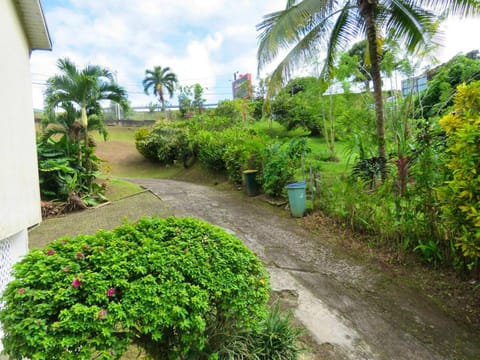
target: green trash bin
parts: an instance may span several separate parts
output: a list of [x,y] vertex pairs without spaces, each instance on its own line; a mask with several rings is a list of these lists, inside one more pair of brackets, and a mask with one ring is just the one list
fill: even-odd
[[256,196],[259,192],[259,187],[257,182],[256,177],[258,170],[246,170],[244,171],[243,171],[246,188],[247,195],[250,196]]
[[303,217],[306,210],[306,181],[301,181],[303,182],[299,182],[288,184],[286,187],[288,195],[290,211],[293,217],[298,217],[296,218]]

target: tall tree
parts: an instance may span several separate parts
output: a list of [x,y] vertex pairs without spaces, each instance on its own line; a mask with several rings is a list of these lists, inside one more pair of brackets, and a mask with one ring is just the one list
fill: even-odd
[[151,88],[154,95],[158,96],[159,100],[162,105],[162,111],[165,112],[165,88],[172,99],[175,87],[178,82],[177,75],[171,72],[169,67],[162,68],[161,66],[156,66],[151,70],[147,69],[145,72],[145,78],[142,82],[144,89],[145,93],[148,95]]
[[[389,34],[402,42],[409,51],[414,51],[424,44],[432,41],[432,36],[436,33],[441,15],[451,14],[467,16],[480,13],[480,2],[476,0],[433,0],[429,1],[413,0],[346,0],[342,1],[324,0],[288,0],[284,10],[265,15],[263,21],[256,26],[260,33],[259,38],[260,42],[257,54],[259,69],[276,58],[281,49],[288,49],[287,54],[271,75],[270,91],[281,86],[285,78],[289,77],[300,63],[310,60],[313,54],[324,46],[326,50],[325,63],[322,73],[323,77],[328,78],[335,61],[336,54],[347,47],[348,43],[360,36],[367,40],[370,62],[370,72],[372,77],[375,102],[378,149],[378,156],[384,159],[386,155],[385,144],[385,133],[379,49],[380,40],[383,34]],[[384,168],[381,176],[387,175]]]
[[198,114],[202,113],[203,109],[203,106],[206,100],[203,97],[204,90],[202,86],[198,83],[196,83],[193,88],[193,94],[194,98],[193,99],[192,104],[194,108],[197,112]]
[[[61,73],[48,79],[45,97],[46,112],[52,123],[56,123],[64,127],[65,133],[68,133],[67,137],[78,136],[78,131],[83,132],[84,136],[83,157],[83,165],[88,173],[90,169],[89,155],[92,150],[89,144],[88,129],[91,128],[90,121],[97,123],[97,129],[106,129],[103,125],[103,114],[100,102],[105,99],[120,104],[125,111],[129,108],[126,90],[115,82],[113,74],[109,70],[96,65],[89,65],[80,70],[69,58],[58,59],[57,65]],[[79,116],[82,129],[78,129],[73,120]],[[69,114],[54,114],[59,107]]]
[[[109,70],[96,65],[89,65],[80,71],[73,62],[66,58],[58,60],[57,65],[61,73],[52,77],[47,80],[47,88],[45,93],[46,113],[52,118],[52,122],[55,122],[54,118],[55,110],[61,108],[67,112],[75,112],[80,111],[80,116],[81,124],[84,129],[85,139],[88,142],[89,118],[95,115],[97,119],[102,117],[102,110],[100,102],[103,100],[109,100],[120,105],[125,110],[129,108],[126,90],[115,82],[113,74]],[[69,114],[70,122],[72,122],[72,114]]]

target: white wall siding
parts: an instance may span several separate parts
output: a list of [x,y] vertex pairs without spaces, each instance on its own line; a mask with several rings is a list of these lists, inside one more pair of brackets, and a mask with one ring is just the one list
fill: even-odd
[[0,239],[6,238],[41,221],[40,204],[33,109],[29,56],[30,48],[12,0],[0,0],[0,47],[2,55],[0,59],[0,78],[2,82],[0,89],[0,232]]
[[[26,254],[28,250],[28,234],[26,229],[16,234],[0,241],[0,295],[5,290],[6,286],[12,279],[11,272],[13,264],[14,264],[20,260],[22,256]],[[0,342],[0,353],[3,349],[1,341]],[[0,326],[0,340],[2,337],[2,330]],[[0,302],[0,308],[2,305]]]

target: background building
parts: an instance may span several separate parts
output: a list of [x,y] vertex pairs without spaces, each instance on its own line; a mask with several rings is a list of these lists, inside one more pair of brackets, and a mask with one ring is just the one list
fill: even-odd
[[240,74],[237,79],[237,76],[234,72],[234,79],[232,83],[232,93],[233,99],[237,99],[241,98],[246,99],[252,99],[252,85],[251,74],[249,73],[242,75]]

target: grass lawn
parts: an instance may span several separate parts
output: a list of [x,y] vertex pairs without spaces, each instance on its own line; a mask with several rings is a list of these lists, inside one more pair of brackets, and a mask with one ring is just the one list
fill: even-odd
[[[170,166],[161,166],[144,158],[135,148],[134,135],[137,128],[133,127],[109,127],[109,138],[105,142],[98,133],[93,133],[97,144],[96,155],[103,160],[101,182],[107,183],[107,197],[112,200],[119,199],[142,190],[137,186],[121,179],[123,178],[170,178],[207,184],[226,183],[225,177],[204,169],[198,162],[187,170],[182,165]],[[336,162],[323,160],[328,156],[328,146],[321,137],[308,137],[308,144],[312,151],[308,159],[319,164],[323,180],[328,182],[332,181],[345,174],[349,173],[349,166],[344,151],[344,146],[341,142],[335,144],[337,156],[340,161]],[[252,125],[256,130],[272,137],[285,138],[308,135],[303,129],[288,131],[281,125],[274,121],[260,121]],[[305,177],[301,169],[299,169],[296,176],[299,181]],[[307,167],[304,172],[308,173],[309,169]]]
[[107,185],[105,195],[110,201],[114,201],[139,193],[144,189],[138,185],[124,180],[118,179],[105,179],[107,178],[99,178],[99,182],[105,182]]
[[157,178],[168,177],[172,175],[165,168],[147,160],[143,156],[139,154],[135,147],[134,134],[136,128],[124,127],[109,127],[109,137],[107,141],[103,140],[100,135],[94,133],[95,140],[97,145],[96,154],[99,158],[104,160],[102,167],[102,173],[104,178],[129,177],[140,177]]
[[297,128],[299,129],[288,130],[282,125],[275,121],[266,120],[262,120],[252,124],[252,128],[256,130],[260,133],[267,135],[273,138],[288,138],[295,137],[308,136],[309,132],[308,130]]
[[335,142],[335,151],[336,155],[339,160],[338,162],[332,161],[327,161],[323,160],[329,156],[329,151],[328,147],[323,138],[317,137],[308,137],[308,145],[312,151],[310,155],[312,159],[318,159],[321,167],[321,171],[327,179],[333,179],[344,175],[349,173],[351,165],[347,161],[347,157],[345,153],[345,149],[344,145],[340,142]]

